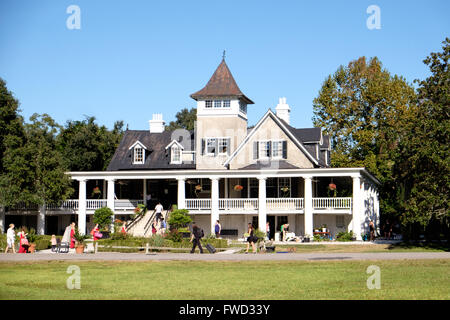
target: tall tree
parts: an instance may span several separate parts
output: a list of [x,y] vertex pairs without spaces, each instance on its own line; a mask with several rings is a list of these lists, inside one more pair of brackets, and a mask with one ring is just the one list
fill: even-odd
[[19,114],[19,102],[7,88],[4,80],[0,78],[0,205],[7,206],[11,206],[27,199],[27,192],[21,192],[29,183],[27,172],[25,156],[18,151],[25,143],[25,133],[23,125],[23,119]]
[[114,128],[110,131],[104,126],[99,126],[95,121],[95,117],[88,117],[82,121],[68,121],[58,137],[58,147],[64,155],[64,160],[70,171],[101,171],[106,169],[119,143],[123,133],[123,121],[118,121],[114,124]]
[[177,129],[181,129],[194,130],[195,123],[197,115],[197,109],[192,107],[189,111],[187,108],[183,108],[181,111],[177,112],[176,116],[176,120],[170,122],[166,129],[171,131]]
[[[449,144],[448,140],[450,136],[450,72],[448,64],[450,55],[450,38],[445,39],[442,52],[432,53],[423,61],[430,68],[431,76],[422,81],[418,81],[418,116],[415,122],[411,122],[407,128],[405,137],[399,146],[403,161],[396,167],[407,188],[407,199],[404,213],[402,217],[404,223],[418,223],[424,228],[434,221],[447,226],[447,237],[450,222],[449,203],[450,177],[449,179],[450,159]],[[435,233],[440,231],[434,229]]]
[[396,199],[399,193],[404,192],[397,188],[395,177],[393,173],[398,143],[406,128],[406,124],[416,117],[416,95],[413,87],[406,82],[403,78],[396,75],[392,76],[387,70],[382,68],[381,62],[375,57],[367,61],[364,56],[349,63],[346,67],[340,66],[334,74],[327,77],[317,97],[313,101],[314,113],[313,121],[315,126],[322,127],[331,137],[333,147],[331,161],[333,167],[365,167],[381,181],[380,206],[383,213],[395,214],[398,208]]

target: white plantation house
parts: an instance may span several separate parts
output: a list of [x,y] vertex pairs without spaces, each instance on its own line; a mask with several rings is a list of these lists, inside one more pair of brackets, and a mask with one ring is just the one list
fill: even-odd
[[80,230],[87,232],[92,226],[92,216],[96,208],[106,206],[112,209],[116,219],[127,219],[139,203],[146,203],[151,210],[142,218],[129,226],[133,234],[146,236],[151,234],[150,222],[155,204],[160,201],[166,210],[175,204],[180,208],[188,209],[195,222],[206,231],[213,233],[215,221],[220,219],[223,236],[239,238],[244,234],[248,223],[252,223],[260,229],[265,230],[266,222],[270,222],[271,236],[285,223],[289,223],[289,231],[301,236],[312,236],[315,229],[325,225],[333,237],[339,232],[352,230],[358,239],[368,231],[369,220],[373,220],[379,230],[378,182],[365,168],[330,168],[331,142],[329,136],[322,134],[321,128],[295,128],[290,125],[290,108],[285,98],[280,98],[274,112],[270,108],[254,127],[248,127],[247,115],[253,103],[238,87],[226,63],[222,61],[205,87],[191,96],[197,103],[197,120],[195,131],[180,130],[166,131],[162,114],[154,114],[147,130],[127,130],[106,171],[98,172],[68,172],[78,187],[74,199],[64,201],[60,205],[37,208],[8,208],[0,217],[3,228],[11,221],[18,225],[26,221],[37,226],[38,233],[60,233],[72,220],[78,223]]

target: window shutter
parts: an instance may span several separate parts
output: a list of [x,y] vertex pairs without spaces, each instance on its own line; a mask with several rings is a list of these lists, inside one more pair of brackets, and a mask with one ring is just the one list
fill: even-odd
[[259,157],[259,144],[257,140],[255,143],[254,141],[253,148],[253,159],[257,160]]
[[273,157],[272,156],[272,141],[270,141],[266,144],[268,145],[268,150],[269,158]]
[[214,156],[217,156],[218,154],[218,147],[219,147],[218,143],[219,139],[217,137],[215,140],[214,146],[215,144]]
[[201,155],[204,155],[205,153],[205,139],[202,139],[201,142]]
[[287,141],[283,141],[282,151],[283,153],[283,159],[287,159]]
[[226,139],[227,143],[226,141],[227,147],[227,155],[230,155],[230,153],[231,139],[229,138]]

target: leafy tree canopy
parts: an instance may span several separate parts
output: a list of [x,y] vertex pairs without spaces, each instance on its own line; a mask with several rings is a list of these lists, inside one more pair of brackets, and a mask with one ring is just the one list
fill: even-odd
[[176,114],[176,121],[171,121],[167,127],[166,129],[172,131],[176,129],[179,129],[194,130],[195,123],[197,114],[197,109],[192,107],[189,111],[187,108],[184,108]]

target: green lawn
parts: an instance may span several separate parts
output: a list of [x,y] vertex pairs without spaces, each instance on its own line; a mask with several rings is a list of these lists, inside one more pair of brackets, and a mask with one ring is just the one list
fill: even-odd
[[[252,300],[265,299],[450,299],[450,259],[439,260],[352,261],[312,262],[305,261],[297,262],[202,262],[186,261],[118,262],[48,262],[18,263],[6,262],[0,263],[0,299],[200,299],[248,299]],[[66,281],[69,276],[66,272],[68,265],[78,265],[81,270],[81,290],[70,290],[66,288]],[[369,275],[365,273],[368,265],[378,265],[381,271],[381,289],[367,290],[366,282]]]

